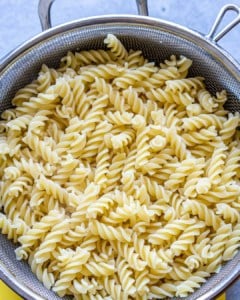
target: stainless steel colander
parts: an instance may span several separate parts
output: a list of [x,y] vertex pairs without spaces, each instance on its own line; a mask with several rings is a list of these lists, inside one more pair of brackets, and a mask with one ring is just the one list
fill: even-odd
[[[143,16],[121,15],[102,16],[83,19],[72,22],[47,30],[50,26],[50,8],[53,0],[39,0],[39,14],[42,26],[45,31],[27,42],[12,52],[0,62],[0,113],[11,106],[11,100],[17,90],[35,78],[42,64],[45,63],[52,67],[56,67],[61,57],[65,55],[68,50],[83,50],[104,48],[103,40],[107,33],[113,33],[121,40],[128,49],[141,49],[146,58],[158,62],[168,58],[171,54],[184,55],[194,60],[190,75],[205,76],[207,88],[213,93],[222,89],[227,89],[229,100],[226,106],[230,111],[240,111],[240,66],[229,54],[218,46],[217,42],[240,21],[240,8],[234,5],[228,5],[222,8],[209,34],[205,36],[196,32],[172,23],[161,20]],[[52,292],[47,290],[37,279],[26,262],[20,262],[16,260],[14,250],[16,246],[3,235],[0,235],[0,278],[13,289],[26,299],[42,300],[47,299],[53,300],[61,299]],[[240,250],[237,255],[221,269],[219,273],[211,276],[203,286],[186,299],[192,300],[196,299],[200,300],[210,299],[227,287],[240,273]],[[229,10],[237,12],[237,17],[218,34],[216,32],[225,14]],[[147,14],[147,3],[143,0],[137,0],[139,14]]]

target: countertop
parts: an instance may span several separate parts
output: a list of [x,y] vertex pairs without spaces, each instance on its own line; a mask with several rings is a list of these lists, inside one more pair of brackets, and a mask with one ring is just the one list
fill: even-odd
[[[200,0],[181,1],[173,0],[149,0],[149,12],[150,16],[174,22],[193,29],[204,34],[208,33],[221,7],[230,2],[240,6],[240,1],[227,0]],[[40,23],[37,14],[37,10],[38,0],[0,0],[0,59],[10,51],[23,42],[37,34],[41,31]],[[86,1],[70,0],[58,0],[53,4],[52,11],[52,22],[54,26],[71,20],[94,15],[122,13],[120,14],[136,14],[137,10],[134,0],[90,0]],[[220,45],[225,49],[240,63],[240,24],[235,28],[220,41]],[[240,279],[227,291],[227,300],[240,300]],[[226,17],[226,23],[234,17],[234,13],[229,13]]]

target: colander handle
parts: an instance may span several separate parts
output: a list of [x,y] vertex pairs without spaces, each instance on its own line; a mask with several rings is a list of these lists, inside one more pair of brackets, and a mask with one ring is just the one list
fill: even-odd
[[[236,5],[232,4],[228,4],[230,5],[225,5],[220,11],[210,31],[206,36],[206,37],[210,39],[214,42],[217,42],[222,38],[238,24],[240,23],[240,7]],[[234,19],[220,31],[221,32],[216,33],[225,15],[228,11],[232,11],[237,12],[237,17]]]
[[[51,7],[53,3],[56,0],[39,0],[38,7],[38,13],[41,25],[43,31],[51,28],[52,27],[51,20]],[[140,15],[148,15],[148,5],[147,0],[135,0],[137,5],[138,13]]]

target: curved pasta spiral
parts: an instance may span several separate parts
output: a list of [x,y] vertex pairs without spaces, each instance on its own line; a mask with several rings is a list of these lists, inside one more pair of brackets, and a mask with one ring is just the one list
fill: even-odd
[[114,64],[100,64],[96,66],[92,66],[84,67],[80,68],[78,72],[81,77],[81,80],[85,82],[94,82],[96,77],[102,78],[105,79],[112,79],[119,76],[121,73],[122,75],[123,68],[120,67]]
[[194,167],[192,171],[188,176],[185,183],[184,188],[183,194],[187,197],[195,198],[198,194],[207,193],[211,186],[210,180],[207,178],[200,177],[203,175],[204,171],[205,161],[203,158],[199,158],[199,159],[195,161]]
[[149,241],[151,244],[155,244],[160,245],[164,243],[177,236],[189,226],[195,223],[194,219],[192,220],[180,219],[176,219],[178,220],[174,220],[166,225],[165,227],[160,229],[154,233],[149,235]]
[[228,240],[226,241],[225,250],[223,254],[223,260],[226,261],[230,260],[236,254],[240,244],[240,225],[238,224],[234,226],[232,232],[231,232]]
[[48,271],[46,267],[43,266],[43,264],[40,264],[36,263],[36,261],[34,257],[34,253],[33,253],[29,256],[29,260],[28,261],[31,267],[31,270],[35,273],[37,277],[44,285],[47,289],[49,289],[53,286],[55,281],[54,274]]
[[42,175],[41,175],[37,182],[37,187],[41,190],[45,190],[48,195],[51,195],[58,199],[61,202],[59,203],[64,203],[67,205],[77,206],[78,202],[75,196],[69,193],[57,183],[53,181],[48,179]]
[[107,175],[108,169],[110,165],[110,159],[109,150],[105,145],[105,143],[102,143],[98,150],[98,153],[96,159],[96,165],[95,178],[95,182],[101,186],[104,186],[107,180]]
[[177,167],[175,173],[172,173],[169,178],[165,183],[165,187],[170,190],[173,190],[178,188],[180,184],[184,182],[186,177],[188,176],[188,174],[194,170],[196,161],[193,159],[185,159],[187,160],[183,160]]
[[185,212],[189,212],[194,215],[197,215],[200,219],[201,220],[205,221],[205,222],[207,226],[211,226],[216,230],[219,226],[221,223],[221,219],[215,214],[213,210],[207,207],[206,205],[195,200],[186,200],[183,204],[183,208]]
[[98,154],[98,151],[103,139],[104,135],[108,133],[112,128],[111,123],[110,125],[107,121],[103,121],[103,122],[97,124],[97,125],[94,131],[90,137],[89,137],[85,147],[82,154],[81,153],[81,158],[87,158],[95,156]]
[[206,170],[206,174],[213,184],[218,184],[221,180],[220,176],[223,170],[223,167],[226,156],[226,154],[224,153],[226,149],[224,145],[223,145],[214,151]]
[[53,151],[50,146],[47,146],[45,142],[40,140],[38,136],[34,135],[30,134],[32,135],[27,135],[23,140],[35,153],[42,157],[45,161],[50,163],[53,164],[57,162],[58,162],[59,158],[56,151]]
[[173,127],[169,129],[167,133],[167,140],[169,143],[171,147],[174,151],[176,155],[181,161],[187,158],[188,155],[186,145],[183,141],[183,139],[177,133],[176,131]]
[[222,172],[221,177],[221,182],[225,183],[225,184],[232,179],[236,175],[237,171],[240,161],[240,149],[236,148],[233,148],[226,158],[225,165]]
[[208,272],[202,271],[198,271],[194,273],[188,280],[184,281],[177,286],[176,295],[177,296],[184,297],[190,292],[194,291],[194,288],[200,287],[200,283],[201,284],[206,281],[205,277],[208,277],[210,274]]
[[218,129],[222,129],[223,125],[223,120],[222,120],[217,116],[213,114],[200,114],[197,116],[192,116],[191,118],[187,118],[183,119],[183,128],[184,130],[188,130],[195,131],[196,129],[207,128],[213,126],[214,126]]
[[17,118],[10,121],[6,123],[7,128],[10,128],[11,130],[18,131],[24,130],[24,132],[27,128],[27,127],[31,121],[33,117],[30,115],[26,115],[28,114],[17,117]]
[[159,69],[158,72],[154,73],[150,78],[146,80],[145,84],[148,86],[148,83],[150,87],[160,87],[164,85],[167,80],[175,79],[180,77],[180,73],[179,73],[177,68],[175,67],[171,67],[171,66],[164,69]]
[[110,166],[108,170],[106,186],[105,193],[112,191],[115,187],[117,183],[120,179],[121,178],[121,174],[124,164],[126,155],[124,154],[126,153],[119,153],[115,155],[112,160],[112,164]]
[[198,222],[195,224],[193,224],[186,228],[186,229],[179,237],[177,241],[173,242],[172,246],[171,244],[171,249],[175,255],[179,255],[184,251],[188,250],[188,249],[192,243],[193,244],[195,240],[195,236],[196,236],[200,235],[201,229],[206,227],[204,222]]
[[[64,184],[70,177],[72,174],[72,173],[79,163],[77,159],[73,159],[75,158],[70,154],[65,155],[67,156],[62,156],[62,160],[59,167],[56,171],[52,178],[54,181],[60,184]],[[45,175],[48,175],[46,174],[42,173]]]
[[38,88],[38,83],[35,81],[27,85],[23,88],[18,91],[12,101],[12,104],[18,106],[19,106],[24,102],[28,101],[31,97],[36,96],[38,93],[37,86]]
[[146,63],[146,58],[145,60],[142,54],[142,51],[136,51],[130,50],[127,57],[126,56],[126,60],[128,64],[128,68],[134,68],[139,67],[145,64],[143,63]]
[[90,229],[91,231],[94,235],[98,235],[103,239],[111,241],[113,240],[117,240],[123,242],[130,242],[131,238],[131,230],[129,229],[125,229],[121,227],[115,227],[108,225],[103,224],[105,223],[100,223],[99,221],[95,220],[93,220],[90,225]]
[[51,253],[56,247],[57,243],[59,243],[62,239],[64,235],[68,232],[69,228],[69,221],[70,220],[66,219],[61,222],[56,224],[52,227],[51,232],[48,233],[38,249],[35,254],[34,257],[35,258],[37,263],[43,263],[49,259],[51,255]]
[[146,185],[148,193],[153,197],[156,199],[161,200],[164,202],[169,202],[171,192],[167,190],[161,185],[158,184],[155,180],[151,180],[150,178],[146,176],[142,176],[142,184],[143,182],[145,186]]
[[30,252],[30,247],[31,247],[36,243],[54,226],[60,221],[62,221],[64,217],[64,213],[57,210],[51,210],[48,215],[43,216],[40,221],[35,223],[31,229],[21,236],[18,240],[20,242],[21,246],[18,248],[16,250],[17,259],[27,258],[28,256],[27,252]]
[[128,55],[128,53],[122,43],[112,34],[108,34],[106,38],[105,37],[104,42],[107,46],[114,55],[115,56],[119,59],[126,59],[126,58]]
[[151,100],[160,102],[161,103],[165,103],[182,105],[186,107],[194,102],[194,100],[188,93],[184,93],[180,92],[173,94],[170,90],[164,89],[156,89],[152,88],[147,94],[147,95]]
[[53,288],[54,291],[58,293],[58,295],[62,297],[66,294],[68,289],[71,285],[71,281],[75,279],[78,273],[82,271],[82,266],[87,262],[90,256],[89,252],[83,249],[79,248],[77,248],[61,273],[60,277],[59,278],[56,282]]
[[175,294],[177,289],[175,285],[171,283],[164,283],[160,285],[154,285],[150,287],[150,297],[158,299],[163,299],[167,297],[173,297]]
[[115,280],[113,279],[109,279],[108,277],[104,277],[103,281],[103,285],[105,289],[109,294],[112,298],[114,300],[122,299],[123,300],[127,300],[128,298],[128,293],[122,290],[121,285],[117,284]]
[[122,125],[130,125],[133,115],[132,113],[125,112],[121,113],[118,111],[114,112],[114,113],[109,111],[106,115],[106,118],[110,123],[121,126]]
[[118,241],[117,242],[113,241],[111,241],[111,245],[116,249],[117,253],[123,257],[128,263],[131,268],[138,271],[142,271],[146,267],[147,263],[141,259],[140,260],[139,254],[136,253],[134,247],[130,246],[126,243],[122,243]]
[[82,197],[81,201],[79,201],[78,205],[75,209],[75,211],[71,214],[71,218],[70,223],[71,223],[71,227],[73,227],[80,224],[86,220],[86,214],[90,205],[95,202],[98,196],[100,191],[100,187],[98,185],[91,183],[86,188]]
[[135,166],[138,170],[139,169],[145,165],[148,161],[149,156],[150,156],[149,148],[150,148],[148,144],[149,138],[148,133],[149,129],[147,128],[142,128],[138,130],[136,138],[137,151],[136,158]]
[[101,64],[112,63],[112,62],[114,58],[111,51],[107,51],[100,49],[96,50],[92,50],[76,52],[75,54],[76,62],[77,60],[77,65],[82,66],[94,64]]
[[138,114],[145,116],[147,115],[147,112],[145,104],[143,102],[138,96],[137,92],[130,86],[128,89],[124,90],[123,95],[126,100],[126,101],[129,105],[133,113]]
[[179,92],[183,92],[185,91],[189,92],[193,89],[197,90],[204,87],[203,80],[205,78],[199,77],[195,77],[193,78],[189,78],[170,80],[166,81],[166,90],[170,90],[174,92],[179,91]]
[[112,104],[117,111],[124,112],[125,110],[124,98],[123,97],[119,92],[118,90],[113,88],[111,84],[109,84],[102,78],[95,78],[96,90],[97,88],[98,92],[103,94],[104,95],[108,95],[110,103]]
[[121,181],[123,185],[123,191],[126,192],[127,195],[132,195],[134,192],[134,188],[135,190],[134,184],[135,180],[134,171],[130,171],[132,170],[128,171],[122,173],[122,177]]
[[113,80],[113,84],[120,88],[125,89],[126,89],[131,86],[134,86],[135,84],[145,80],[146,79],[150,77],[150,75],[156,71],[156,69],[151,62],[146,64],[136,69],[131,69],[127,70],[121,74],[122,75]]
[[211,247],[210,249],[213,255],[209,259],[209,263],[207,266],[206,271],[211,273],[214,272],[218,272],[221,262],[223,253],[224,253],[226,243],[228,240],[232,232],[232,228],[231,224],[222,224],[216,231],[216,232],[210,243]]
[[133,295],[136,291],[136,289],[134,285],[135,281],[132,275],[132,270],[130,270],[127,262],[123,259],[118,259],[117,264],[117,268],[119,275],[120,282],[124,291],[130,295]]
[[159,270],[169,269],[166,263],[163,263],[163,262],[158,256],[155,250],[151,250],[150,246],[149,245],[145,245],[145,243],[143,239],[138,239],[136,234],[133,237],[133,243],[136,253],[138,253],[142,260],[146,262],[148,266],[154,269],[159,268]]
[[95,218],[99,215],[102,215],[109,210],[114,203],[114,196],[110,193],[108,194],[106,194],[101,197],[95,202],[94,202],[88,207],[87,212],[88,216],[91,218]]
[[239,126],[239,113],[235,113],[235,115],[233,114],[229,114],[228,119],[223,124],[223,126],[221,130],[220,129],[220,133],[222,140],[226,142],[235,134],[237,126]]
[[215,104],[214,101],[214,100],[210,93],[206,90],[205,91],[204,89],[199,91],[197,96],[200,104],[203,108],[206,111],[211,113],[217,106],[216,102]]
[[224,220],[229,221],[227,222],[233,223],[238,222],[240,217],[239,211],[229,205],[225,203],[217,203],[216,205],[217,211],[215,212],[219,215],[222,215]]
[[19,219],[15,219],[14,221],[10,221],[6,216],[0,213],[0,227],[2,234],[6,234],[8,238],[8,239],[12,239],[15,243],[18,241],[18,237],[24,235],[28,230],[29,229],[27,225],[23,220]]
[[210,127],[207,129],[200,129],[199,132],[195,132],[187,133],[183,134],[182,137],[187,146],[193,146],[198,144],[202,144],[212,140],[214,140],[217,135],[217,133],[215,129],[215,127]]

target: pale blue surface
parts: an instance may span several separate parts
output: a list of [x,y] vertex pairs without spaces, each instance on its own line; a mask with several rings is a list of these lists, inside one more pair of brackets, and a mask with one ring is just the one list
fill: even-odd
[[[205,34],[209,32],[217,14],[222,6],[231,2],[232,3],[240,5],[240,1],[227,0],[191,0],[187,1],[169,0],[149,0],[149,12],[151,16],[164,19],[170,21],[189,27]],[[38,0],[0,0],[0,58],[6,54],[15,47],[41,31],[41,29],[37,14],[37,8]],[[80,1],[76,0],[59,0],[54,3],[52,11],[53,13],[53,24],[55,25],[75,19],[94,15],[120,13],[136,14],[137,11],[134,0],[85,0]],[[240,63],[240,25],[234,29],[219,43]],[[227,300],[240,300],[240,280],[232,288],[228,290],[227,296]],[[227,20],[235,14],[228,14]]]

